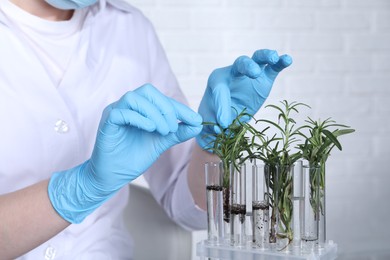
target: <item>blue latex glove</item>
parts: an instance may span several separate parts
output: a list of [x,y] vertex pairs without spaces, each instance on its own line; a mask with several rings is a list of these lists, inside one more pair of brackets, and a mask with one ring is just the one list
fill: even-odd
[[[242,56],[236,59],[233,65],[226,67],[217,69],[213,71],[208,80],[206,91],[201,101],[198,112],[202,115],[204,122],[210,122],[217,123],[224,128],[228,127],[234,119],[236,115],[246,108],[247,113],[253,115],[258,111],[270,93],[273,84],[278,74],[292,63],[291,57],[287,55],[279,56],[276,51],[270,50],[257,50],[252,57]],[[204,149],[211,148],[214,138],[209,134],[219,133],[220,129],[207,124],[196,138],[199,145]]]
[[163,152],[174,145],[185,141],[199,134],[202,128],[202,120],[201,116],[186,106],[160,93],[157,89],[150,85],[146,85],[124,95],[120,100],[108,106],[104,111],[100,122],[93,152],[91,158],[83,164],[69,170],[56,173],[51,177],[48,188],[48,193],[53,206],[64,219],[72,223],[79,223],[88,215],[122,187],[142,174],[153,164]]

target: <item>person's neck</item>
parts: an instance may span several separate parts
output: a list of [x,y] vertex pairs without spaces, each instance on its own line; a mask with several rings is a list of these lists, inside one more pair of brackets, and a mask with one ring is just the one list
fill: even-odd
[[43,0],[9,0],[24,10],[34,15],[47,20],[54,21],[65,21],[71,19],[71,18],[73,14],[74,10],[64,10],[58,9],[50,5]]

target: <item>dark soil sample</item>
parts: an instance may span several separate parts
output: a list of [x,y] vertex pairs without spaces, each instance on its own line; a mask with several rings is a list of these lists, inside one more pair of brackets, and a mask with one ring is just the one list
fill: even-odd
[[245,220],[246,209],[246,205],[242,204],[235,204],[231,206],[231,208],[230,213],[232,214],[239,215],[240,219],[240,221],[242,224]]
[[269,209],[269,205],[265,203],[261,202],[254,202],[252,205],[253,210],[267,210]]
[[221,186],[213,185],[209,185],[205,188],[208,190],[221,191],[223,190],[223,187]]

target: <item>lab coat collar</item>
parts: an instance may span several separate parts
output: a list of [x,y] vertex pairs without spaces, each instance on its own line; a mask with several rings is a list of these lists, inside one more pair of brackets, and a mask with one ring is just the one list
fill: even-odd
[[127,1],[123,0],[107,0],[110,4],[119,9],[126,12],[133,12],[131,11],[135,8],[131,6]]
[[100,6],[103,7],[108,3],[109,4],[122,11],[123,11],[131,13],[134,8],[125,0],[101,0],[100,2]]
[[89,23],[93,23],[95,19],[104,19],[104,17],[100,17],[100,14],[105,12],[103,11],[108,8],[106,7],[109,5],[117,9],[127,13],[131,13],[134,8],[125,0],[99,0],[99,2],[87,8],[89,8],[90,17],[85,21],[85,25],[89,26],[88,25]]

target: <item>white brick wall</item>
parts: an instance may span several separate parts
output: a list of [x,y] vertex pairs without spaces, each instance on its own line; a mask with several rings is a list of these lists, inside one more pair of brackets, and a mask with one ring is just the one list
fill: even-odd
[[[153,22],[170,59],[173,68],[193,108],[197,109],[209,74],[214,68],[231,64],[238,55],[251,55],[254,50],[261,48],[275,49],[282,53],[289,53],[294,59],[294,64],[278,78],[268,101],[273,103],[283,99],[305,102],[312,106],[310,116],[323,118],[331,116],[338,122],[350,125],[358,131],[352,135],[342,138],[343,152],[335,151],[328,164],[327,181],[328,237],[339,245],[340,259],[390,259],[390,201],[390,169],[389,165],[390,147],[390,0],[199,0],[128,0],[143,11]],[[257,116],[270,117],[269,111],[261,111]]]

